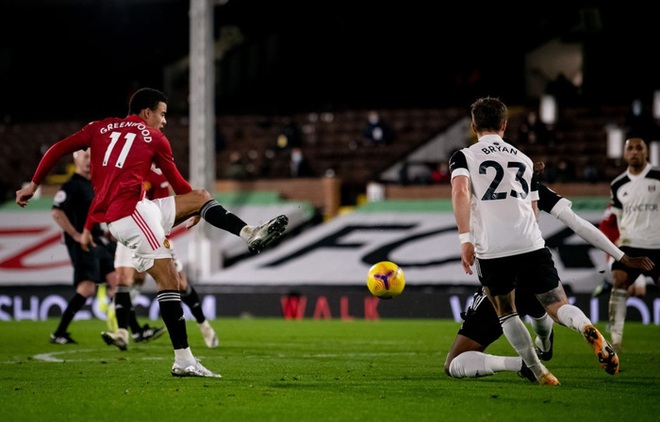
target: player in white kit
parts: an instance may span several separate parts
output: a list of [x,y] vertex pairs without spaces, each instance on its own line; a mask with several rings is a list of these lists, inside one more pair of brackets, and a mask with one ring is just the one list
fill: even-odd
[[[610,194],[611,213],[616,217],[619,230],[618,246],[629,255],[646,255],[656,263],[660,260],[660,168],[652,166],[648,161],[648,147],[642,138],[631,138],[625,141],[624,158],[628,165],[628,169],[611,182]],[[612,344],[617,353],[621,351],[624,325],[626,316],[628,289],[641,274],[650,277],[658,285],[660,281],[660,267],[645,271],[625,267],[615,262],[612,266],[613,287],[610,294],[609,307],[609,319]]]
[[504,141],[503,137],[507,123],[507,106],[497,98],[485,97],[477,100],[471,105],[472,129],[477,134],[478,142],[453,154],[450,160],[452,191],[452,203],[461,245],[461,263],[466,274],[473,274],[471,267],[476,264],[479,279],[498,316],[504,335],[541,384],[558,385],[559,381],[540,361],[528,330],[518,315],[514,300],[516,285],[523,286],[536,296],[554,321],[581,333],[592,347],[602,367],[612,375],[619,371],[618,358],[610,345],[581,310],[569,303],[537,222],[538,206],[538,190],[532,179],[534,168],[532,160],[514,146]]

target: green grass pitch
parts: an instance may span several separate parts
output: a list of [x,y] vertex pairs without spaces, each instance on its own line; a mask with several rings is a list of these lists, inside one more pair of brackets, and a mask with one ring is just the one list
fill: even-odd
[[[445,376],[442,363],[460,324],[446,320],[409,319],[368,321],[256,319],[218,319],[211,322],[220,337],[220,348],[206,349],[196,324],[188,321],[189,340],[193,352],[208,368],[223,375],[223,379],[175,378],[169,374],[174,355],[167,335],[148,344],[131,344],[127,352],[105,345],[98,333],[106,328],[103,320],[74,321],[69,330],[79,345],[50,345],[49,333],[55,329],[58,320],[0,322],[0,419],[4,421],[307,421],[570,421],[656,421],[660,412],[660,326],[629,322],[626,326],[620,373],[614,377],[604,373],[582,336],[564,327],[555,326],[555,356],[547,365],[562,383],[555,387],[534,385],[510,372],[479,379],[457,380]],[[513,350],[503,337],[488,350],[492,353],[514,355]]]

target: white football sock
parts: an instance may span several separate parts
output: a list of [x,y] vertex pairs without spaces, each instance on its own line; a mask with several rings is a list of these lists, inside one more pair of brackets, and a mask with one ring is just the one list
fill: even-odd
[[542,317],[538,318],[531,317],[531,325],[533,330],[536,334],[542,346],[541,348],[544,352],[550,350],[550,334],[552,333],[553,325],[553,321],[546,312]]
[[522,358],[522,359],[530,369],[534,370],[535,367],[541,363],[534,349],[531,336],[527,328],[519,317],[517,313],[514,313],[500,318],[500,323],[505,336],[511,345]]
[[591,321],[587,318],[585,314],[577,307],[569,304],[565,304],[560,307],[557,312],[557,318],[561,324],[577,332],[582,333],[583,329],[588,325],[592,325]]
[[247,242],[249,239],[252,233],[252,226],[246,225],[241,230],[238,236]]
[[494,375],[494,373],[502,371],[511,371],[515,372],[520,371],[522,364],[522,360],[519,356],[509,357],[491,355],[476,351],[468,351],[462,353],[454,358],[450,364],[449,371],[451,376],[455,378],[476,378]]
[[183,367],[195,364],[195,359],[191,351],[190,347],[188,347],[184,349],[175,349],[174,351],[175,357],[175,361],[180,363]]
[[612,343],[615,347],[620,348],[622,341],[623,332],[627,309],[627,290],[613,288],[610,295],[609,306],[609,315],[610,331]]

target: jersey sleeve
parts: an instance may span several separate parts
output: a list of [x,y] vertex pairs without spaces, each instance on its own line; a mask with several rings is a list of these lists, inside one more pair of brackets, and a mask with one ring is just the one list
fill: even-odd
[[570,207],[563,207],[563,209],[555,216],[561,221],[587,242],[608,254],[618,261],[623,257],[624,253],[605,236],[601,231],[588,221],[576,215]]
[[470,177],[468,167],[467,160],[463,151],[459,150],[454,153],[450,158],[449,163],[451,178],[453,178],[460,175]]
[[192,191],[192,187],[190,185],[181,174],[175,163],[171,147],[168,139],[163,135],[161,139],[162,141],[162,148],[158,148],[155,158],[155,163],[156,167],[160,168],[163,174],[171,186],[174,192],[178,195],[187,193]]
[[41,185],[43,181],[60,159],[65,156],[81,149],[85,149],[89,146],[85,132],[85,127],[79,131],[57,142],[48,149],[40,161],[38,166],[32,178],[32,182],[37,185]]
[[558,194],[554,191],[542,183],[538,182],[536,184],[538,188],[539,200],[539,209],[548,213],[557,218],[563,209],[572,207],[572,202]]

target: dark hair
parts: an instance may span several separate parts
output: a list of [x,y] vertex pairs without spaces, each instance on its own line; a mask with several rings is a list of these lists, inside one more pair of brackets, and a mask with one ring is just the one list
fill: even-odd
[[140,88],[131,97],[129,101],[129,108],[128,115],[138,114],[145,109],[156,110],[160,102],[167,103],[168,99],[164,93],[155,89],[149,88]]
[[503,123],[507,120],[507,107],[502,101],[497,98],[489,97],[478,98],[472,105],[470,109],[473,122],[477,131],[479,132],[486,131],[499,131],[502,127]]

